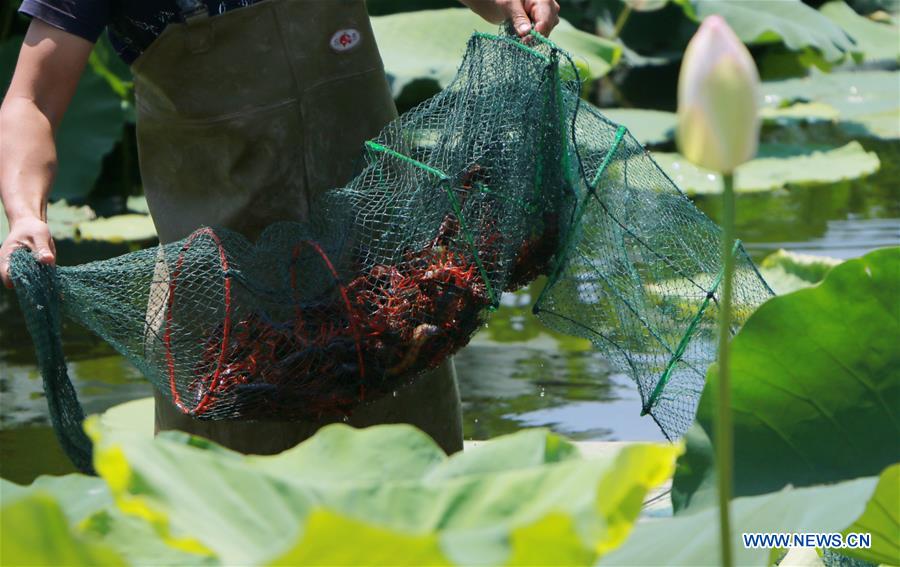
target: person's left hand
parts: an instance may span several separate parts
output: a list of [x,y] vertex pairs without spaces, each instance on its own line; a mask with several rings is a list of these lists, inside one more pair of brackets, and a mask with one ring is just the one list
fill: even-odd
[[535,31],[547,37],[552,30],[559,22],[559,15],[560,6],[556,0],[460,0],[475,12],[492,23],[499,23],[510,20],[519,36],[523,37],[528,34],[533,24]]

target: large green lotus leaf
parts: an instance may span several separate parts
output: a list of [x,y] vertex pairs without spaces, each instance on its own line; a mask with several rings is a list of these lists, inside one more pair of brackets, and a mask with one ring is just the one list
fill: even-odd
[[629,132],[643,145],[658,145],[674,140],[677,118],[675,113],[657,110],[622,108],[606,108],[600,110],[609,119],[628,128]]
[[58,168],[51,194],[51,198],[81,198],[90,193],[100,173],[103,159],[115,146],[122,136],[126,117],[120,98],[114,93],[104,78],[87,68],[57,132],[56,137]]
[[873,137],[890,140],[900,139],[900,99],[897,95],[897,89],[900,82],[900,71],[872,71],[837,72],[829,74],[814,72],[808,77],[764,82],[761,86],[761,103],[764,108],[781,108],[783,113],[795,103],[818,103],[837,110],[839,126],[852,136]]
[[[731,530],[733,561],[735,565],[767,567],[782,553],[778,550],[744,547],[741,533],[807,533],[812,532],[839,533],[861,515],[877,483],[877,478],[869,477],[827,486],[800,488],[787,488],[779,492],[752,497],[737,498],[731,502]],[[661,565],[672,566],[720,565],[719,551],[718,508],[708,508],[695,513],[639,524],[623,545],[601,560],[600,564],[620,567]],[[787,467],[791,463],[780,463]]]
[[[336,565],[349,566],[364,565],[417,566],[422,565],[437,566],[454,564],[442,550],[439,538],[432,534],[410,534],[373,526],[365,522],[351,519],[327,510],[316,510],[310,514],[300,541],[284,555],[271,562],[271,566],[322,565]],[[571,518],[562,514],[551,514],[534,524],[513,530],[509,536],[511,552],[505,564],[510,566],[527,565],[581,566],[592,564],[596,553],[584,546]],[[470,564],[484,563],[476,558]]]
[[865,60],[888,60],[897,61],[900,57],[900,28],[894,23],[883,23],[875,22],[860,15],[843,1],[839,0],[826,3],[820,9],[821,13],[852,36],[856,43],[854,50],[861,52]]
[[324,509],[312,511],[307,518],[303,536],[294,547],[270,563],[274,567],[292,567],[300,565],[318,565],[341,566],[372,565],[414,566],[426,565],[438,567],[451,564],[441,549],[439,539],[433,533],[421,534],[403,533],[375,526],[363,521],[352,519]]
[[182,567],[190,565],[219,565],[218,559],[211,554],[201,553],[190,553],[170,544],[163,539],[153,525],[141,518],[127,514],[112,506],[94,513],[78,526],[86,537],[110,547],[126,559],[130,565],[151,565],[158,566],[169,565]]
[[671,489],[671,499],[673,511],[677,516],[687,510],[692,511],[717,505],[717,480],[714,472],[715,462],[715,453],[709,435],[696,421],[686,433],[683,439],[686,449],[677,461]]
[[[732,343],[732,407],[734,414],[735,472],[734,492],[739,496],[771,492],[789,484],[802,486],[872,475],[900,459],[900,348],[900,310],[896,293],[900,286],[900,247],[879,250],[834,267],[819,285],[768,300],[747,321]],[[711,467],[701,466],[708,451],[715,413],[714,386],[705,388],[696,418],[708,437],[688,438],[684,461],[691,461],[691,466],[678,468],[673,483],[678,508],[695,508],[695,504],[710,503],[706,496],[693,501],[692,492],[706,484],[703,477],[713,474]],[[709,372],[708,385],[719,380],[714,365]]]
[[[93,71],[104,78],[126,107],[131,107],[133,103],[133,79],[130,69],[118,55],[109,40],[108,36],[104,34],[97,41],[89,59],[89,64]],[[129,117],[133,123],[133,109],[128,108]]]
[[155,407],[154,397],[146,397],[115,405],[100,415],[98,425],[107,439],[134,436],[140,437],[144,439],[152,439],[154,435]]
[[[347,427],[327,428],[292,450],[284,452],[274,457],[246,456],[245,461],[256,469],[288,481],[294,480],[296,471],[303,471],[303,482],[325,484],[355,482],[370,482],[418,480],[447,459],[444,454],[427,435],[409,432],[406,428],[367,429],[360,431]],[[385,458],[385,447],[399,447],[393,458]]]
[[111,505],[113,501],[105,483],[100,478],[76,474],[61,476],[40,476],[27,486],[18,485],[0,478],[0,503],[4,506],[38,493],[50,495],[61,508],[71,524],[77,524],[98,511]]
[[209,556],[185,553],[167,545],[157,534],[152,525],[136,517],[126,515],[113,506],[113,499],[106,484],[102,479],[78,474],[61,476],[40,476],[29,486],[22,486],[0,479],[0,493],[4,507],[20,500],[39,495],[51,498],[64,514],[71,529],[87,542],[100,543],[117,552],[131,564],[144,565],[189,565],[208,564],[214,559]]
[[129,213],[110,217],[105,217],[80,223],[75,228],[75,234],[77,238],[84,240],[97,240],[115,243],[126,242],[142,242],[152,240],[156,238],[155,226],[150,216],[146,215]]
[[[58,167],[51,195],[53,199],[66,198],[83,198],[90,193],[99,175],[104,156],[111,151],[122,135],[125,118],[121,100],[111,88],[106,79],[88,66],[84,73],[56,135]],[[0,44],[0,77],[5,81],[11,76],[23,38],[17,35]]]
[[[827,149],[805,146],[782,144],[762,144],[756,158],[738,167],[735,173],[736,191],[743,192],[769,191],[792,186],[823,185],[864,177],[877,171],[880,167],[879,157],[873,152],[867,152],[858,142],[854,141],[839,148]],[[679,154],[654,152],[653,157],[674,182],[687,194],[712,194],[723,192],[722,175],[695,165]]]
[[872,535],[871,547],[867,549],[844,549],[841,553],[873,563],[883,565],[900,565],[900,463],[890,467],[882,473],[874,493],[869,501],[863,514],[842,533],[867,533]]
[[721,15],[743,42],[749,44],[766,44],[780,42],[793,51],[806,52],[829,63],[837,62],[854,49],[854,43],[841,28],[823,15],[798,0],[677,0],[683,7],[687,15],[698,22],[711,15]]
[[[497,33],[497,26],[486,22],[467,8],[451,8],[440,10],[425,10],[371,18],[394,97],[411,102],[430,96],[448,84],[455,75],[469,38],[474,31]],[[572,54],[581,65],[580,71],[587,71],[587,79],[603,76],[617,63],[621,53],[619,44],[579,30],[562,19],[551,35],[551,39]]]
[[[569,443],[546,431],[528,431],[489,442],[447,459],[424,433],[408,426],[396,425],[357,430],[339,424],[326,427],[310,440],[277,456],[249,458],[181,434],[166,434],[153,440],[132,436],[104,442],[101,424],[94,419],[89,427],[98,442],[94,465],[110,486],[120,510],[149,520],[170,544],[198,552],[211,550],[224,562],[242,564],[270,561],[292,552],[319,564],[315,556],[305,555],[316,544],[305,530],[312,511],[325,509],[330,513],[317,521],[356,526],[353,537],[396,549],[398,538],[411,537],[429,553],[431,537],[436,538],[445,557],[456,563],[501,563],[516,558],[513,533],[545,521],[562,538],[559,552],[568,557],[577,551],[593,557],[623,540],[635,520],[647,490],[670,476],[677,446],[634,445],[604,459],[580,460]],[[552,514],[564,514],[575,527],[569,531],[547,518]],[[384,557],[385,550],[372,550],[373,557]]]
[[[626,538],[641,507],[648,483],[655,484],[665,478],[669,470],[666,458],[659,459],[659,446],[645,445],[632,447],[614,455],[614,470],[602,479],[595,492],[589,489],[589,497],[594,499],[591,513],[605,525],[597,531],[589,530],[589,518],[569,513],[568,503],[574,496],[564,496],[565,491],[555,491],[557,511],[542,515],[535,522],[507,526],[510,505],[501,505],[490,488],[483,491],[494,520],[483,520],[484,510],[470,517],[471,527],[453,526],[437,533],[415,530],[412,525],[383,527],[323,510],[312,511],[298,543],[273,564],[405,565],[454,563],[464,565],[479,564],[532,565],[585,565],[617,546]],[[555,436],[547,437],[544,431],[534,430],[503,438],[491,448],[491,443],[447,461],[426,475],[426,484],[456,478],[463,482],[475,475],[501,471],[511,472],[563,461],[573,465],[578,462],[574,446]],[[335,540],[327,533],[341,533],[344,549],[333,549],[323,543]],[[404,546],[404,555],[397,556],[397,546]],[[584,535],[586,531],[592,535],[586,545]],[[532,492],[532,497],[541,500],[544,496]],[[510,550],[501,554],[504,541]],[[499,505],[499,514],[493,509]]]
[[74,532],[60,506],[48,493],[36,493],[15,500],[11,503],[0,508],[0,562],[4,565],[57,567],[62,565],[74,567],[115,566],[126,564],[121,557],[108,546],[90,541]]

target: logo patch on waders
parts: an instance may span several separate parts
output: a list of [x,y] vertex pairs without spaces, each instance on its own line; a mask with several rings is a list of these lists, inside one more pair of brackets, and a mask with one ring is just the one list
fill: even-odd
[[360,32],[355,29],[350,28],[339,30],[333,34],[330,41],[330,45],[332,49],[338,52],[342,52],[350,50],[358,44],[361,38]]

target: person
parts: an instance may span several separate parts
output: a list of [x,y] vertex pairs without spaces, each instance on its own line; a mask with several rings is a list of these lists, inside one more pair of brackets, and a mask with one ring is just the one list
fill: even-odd
[[[179,240],[201,225],[224,226],[254,238],[270,223],[282,220],[305,220],[316,214],[311,197],[349,181],[364,141],[373,137],[397,115],[363,0],[24,0],[19,11],[32,17],[10,85],[0,109],[0,192],[9,222],[9,233],[0,248],[0,279],[10,288],[9,256],[17,247],[29,248],[41,263],[54,264],[56,252],[45,214],[57,162],[53,136],[72,97],[93,46],[105,28],[116,52],[131,68],[134,79],[137,140],[142,183],[161,244]],[[453,363],[449,361],[391,396],[358,405],[350,417],[351,426],[404,422],[419,426],[448,453],[462,449],[461,408]],[[156,428],[189,431],[245,453],[277,453],[312,435],[326,421],[201,421],[179,412],[169,400],[156,393]],[[493,24],[509,20],[521,36],[533,28],[546,36],[558,22],[559,5],[553,0],[460,0]]]

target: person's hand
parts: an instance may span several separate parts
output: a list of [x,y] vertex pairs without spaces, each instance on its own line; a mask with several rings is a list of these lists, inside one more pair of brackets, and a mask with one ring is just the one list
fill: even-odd
[[510,20],[519,36],[524,37],[529,33],[533,24],[535,31],[545,36],[549,35],[552,30],[559,22],[559,15],[560,6],[556,0],[461,0],[475,12],[493,23],[499,23],[506,20]]
[[11,255],[17,248],[28,248],[33,252],[38,261],[44,264],[52,265],[55,261],[56,252],[54,243],[47,223],[36,217],[29,217],[18,220],[10,226],[10,233],[0,247],[0,279],[6,287],[11,289],[13,285],[9,274],[10,260]]
[[535,31],[545,36],[549,35],[552,30],[559,22],[558,14],[561,6],[554,0],[497,0],[497,4],[506,14],[511,21],[518,34],[523,37],[529,33],[533,24]]

